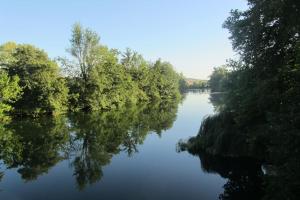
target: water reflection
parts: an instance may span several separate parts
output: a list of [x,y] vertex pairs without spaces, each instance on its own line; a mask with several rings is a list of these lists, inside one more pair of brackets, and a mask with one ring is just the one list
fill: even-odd
[[50,168],[63,159],[63,155],[59,153],[63,148],[68,139],[68,130],[66,124],[66,119],[62,117],[48,119],[44,118],[39,120],[25,120],[10,124],[5,127],[3,127],[0,133],[1,137],[1,158],[7,168],[17,168],[23,179],[28,181],[36,179],[40,174],[47,173]]
[[214,107],[215,112],[219,112],[224,108],[225,104],[224,100],[225,98],[225,93],[221,92],[219,93],[215,92],[217,93],[211,93],[209,98],[210,102]]
[[53,118],[43,118],[36,120],[21,120],[0,126],[0,157],[1,161],[0,180],[5,174],[4,170],[15,168],[21,176],[23,180],[28,181],[36,180],[40,175],[48,173],[49,169],[58,163],[63,160],[68,160],[77,184],[78,189],[84,189],[86,185],[94,183],[102,179],[103,173],[102,168],[110,163],[112,157],[122,151],[127,153],[129,156],[138,151],[138,145],[142,144],[148,134],[153,133],[160,134],[171,127],[176,117],[178,102],[164,104],[160,103],[130,107],[108,112],[84,114],[71,114],[67,116],[61,116]]
[[[201,163],[202,171],[209,173],[217,173],[222,177],[227,179],[227,183],[223,186],[224,192],[219,195],[219,199],[228,199],[232,200],[239,199],[299,199],[300,193],[300,175],[299,171],[300,167],[300,136],[299,127],[292,127],[285,126],[281,123],[277,123],[272,129],[268,136],[266,142],[256,146],[252,149],[257,153],[250,154],[251,158],[237,157],[243,151],[246,145],[245,139],[238,143],[233,143],[241,137],[233,134],[241,134],[235,127],[229,130],[230,137],[221,135],[219,141],[213,137],[210,139],[216,144],[215,147],[221,146],[221,150],[215,151],[210,151],[204,148],[200,148],[193,146],[191,142],[196,141],[198,138],[192,138],[187,142],[180,141],[178,144],[178,151],[187,151],[191,154],[199,157]],[[209,98],[216,112],[222,111],[224,104],[224,94],[220,93],[212,93]],[[213,128],[217,127],[215,133],[218,134],[223,131],[224,127],[220,126],[212,125]],[[265,134],[264,129],[257,129],[256,135]],[[249,127],[257,125],[249,122]],[[230,148],[229,152],[223,153]],[[261,160],[260,162],[254,159],[255,158]],[[222,152],[225,156],[221,156]],[[232,155],[237,156],[232,158]],[[263,154],[265,157],[261,158]]]
[[[178,144],[178,152],[187,151],[191,154],[198,157],[200,161],[202,170],[207,173],[217,173],[223,178],[227,179],[227,181],[223,187],[224,191],[223,193],[219,195],[219,199],[225,200],[256,199],[261,199],[263,195],[263,182],[264,174],[261,167],[262,163],[250,158],[242,157],[226,157],[215,155],[209,154],[200,149],[194,149],[188,147],[188,143],[181,141]],[[224,93],[210,93],[209,98],[210,103],[213,105],[215,112],[218,112],[222,110],[224,105]],[[238,151],[240,149],[235,149]]]
[[217,156],[213,156],[202,152],[197,153],[201,162],[201,166],[203,170],[209,173],[217,173],[224,178],[228,179],[227,183],[223,186],[225,191],[221,194],[220,193],[219,199],[226,200],[250,199],[248,200],[256,199],[261,199],[263,193],[262,188],[263,178],[263,174],[260,163],[248,158],[226,158]]

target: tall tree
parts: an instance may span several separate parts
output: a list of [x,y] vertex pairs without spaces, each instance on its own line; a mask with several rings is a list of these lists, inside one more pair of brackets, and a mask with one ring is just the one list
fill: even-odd
[[100,61],[98,56],[97,55],[100,45],[99,46],[100,38],[97,33],[87,28],[83,28],[79,23],[77,23],[73,25],[72,32],[72,36],[70,40],[71,46],[68,50],[70,53],[77,61],[76,65],[73,65],[74,69],[74,70],[79,71],[80,75],[83,78],[85,85],[88,80],[88,78],[89,70]]

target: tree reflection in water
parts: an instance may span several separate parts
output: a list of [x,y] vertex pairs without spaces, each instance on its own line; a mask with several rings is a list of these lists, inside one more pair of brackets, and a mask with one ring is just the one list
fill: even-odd
[[63,160],[69,160],[79,190],[84,189],[86,185],[94,183],[100,180],[103,175],[102,167],[110,163],[112,157],[122,151],[127,153],[129,156],[138,151],[138,145],[143,143],[147,135],[152,132],[160,135],[162,131],[170,128],[175,120],[178,106],[178,102],[172,103],[160,103],[149,105],[142,105],[133,107],[129,107],[107,112],[83,114],[73,114],[49,118],[18,120],[0,127],[0,158],[2,162],[0,179],[5,175],[4,170],[10,168],[17,168],[22,178],[27,181],[31,181],[36,179],[41,175],[47,173],[51,167]]
[[261,165],[259,162],[252,160],[248,158],[227,158],[215,156],[211,156],[204,153],[200,153],[199,157],[201,161],[201,165],[204,170],[210,173],[216,173],[220,174],[223,178],[227,178],[228,180],[224,187],[224,192],[218,197],[223,200],[254,199],[260,199],[263,193],[262,188],[263,177],[263,173],[261,169]]
[[[291,199],[299,199],[300,193],[300,153],[299,149],[300,145],[300,133],[293,127],[283,126],[281,121],[274,125],[264,145],[257,145],[253,152],[246,158],[241,156],[241,152],[245,152],[246,143],[242,139],[241,142],[237,142],[242,136],[240,131],[233,128],[229,130],[228,135],[221,135],[227,125],[232,125],[228,119],[222,126],[216,126],[219,124],[210,124],[215,131],[214,133],[219,135],[219,141],[214,137],[208,137],[202,133],[195,137],[190,139],[186,142],[180,141],[178,145],[179,151],[187,150],[192,154],[200,158],[203,171],[210,173],[217,173],[221,176],[228,179],[227,183],[224,186],[224,192],[218,197],[221,199],[268,199],[272,200]],[[210,100],[214,107],[216,112],[222,111],[224,104],[223,94],[219,93],[210,94]],[[211,148],[201,146],[203,138],[213,143],[213,148]],[[265,129],[257,129],[256,134],[264,133]],[[261,167],[262,163],[256,160],[263,160],[264,170],[264,174]],[[255,123],[249,123],[249,127],[255,126]],[[219,151],[211,151],[216,149]],[[264,152],[260,154],[256,152]],[[202,140],[198,140],[200,137]],[[230,151],[225,150],[230,149]]]

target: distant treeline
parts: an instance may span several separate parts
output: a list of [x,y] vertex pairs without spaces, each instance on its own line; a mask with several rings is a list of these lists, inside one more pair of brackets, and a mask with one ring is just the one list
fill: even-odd
[[50,59],[45,51],[28,44],[17,44],[13,42],[8,42],[0,46],[0,121],[6,121],[9,115],[18,116],[31,116],[36,117],[45,114],[56,114],[68,111],[89,111],[114,109],[127,104],[137,104],[141,102],[164,101],[174,101],[180,97],[180,90],[183,90],[183,76],[177,73],[171,64],[160,59],[154,62],[148,62],[138,53],[129,49],[124,52],[109,48],[101,44],[99,35],[91,30],[83,27],[79,24],[75,24],[72,29],[72,35],[70,41],[70,47],[66,50],[70,55],[69,59],[60,57],[54,60]]
[[192,79],[188,78],[183,78],[181,81],[183,82],[179,85],[181,85],[181,89],[187,90],[190,89],[205,89],[209,87],[208,82],[207,80]]
[[193,89],[210,89],[212,93],[213,92],[224,92],[227,88],[228,83],[229,79],[228,79],[230,71],[230,67],[228,65],[224,65],[219,67],[215,67],[212,73],[209,78],[209,80],[201,80],[197,79],[185,78],[181,79],[180,88],[184,90]]

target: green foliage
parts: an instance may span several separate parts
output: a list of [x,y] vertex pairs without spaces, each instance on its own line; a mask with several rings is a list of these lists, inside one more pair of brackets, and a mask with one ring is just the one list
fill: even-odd
[[190,146],[195,146],[208,152],[225,156],[250,156],[260,159],[273,166],[273,173],[267,174],[267,190],[266,199],[297,199],[299,195],[299,166],[300,116],[300,42],[300,5],[298,0],[273,0],[269,1],[249,0],[249,9],[243,12],[235,10],[231,12],[231,15],[224,24],[231,34],[232,46],[240,55],[241,61],[228,63],[232,70],[227,76],[226,85],[226,92],[222,109],[217,115],[209,117],[203,121],[197,138],[192,139]]
[[99,46],[100,37],[94,32],[88,29],[84,29],[80,24],[77,23],[73,25],[72,32],[72,36],[70,40],[71,46],[72,47],[68,50],[73,57],[77,60],[77,62],[74,67],[73,65],[75,71],[79,71],[79,76],[84,80],[84,84],[87,84],[89,72],[93,66],[101,61],[101,59],[97,54],[99,50],[100,44]]
[[180,92],[183,92],[188,89],[189,86],[185,78],[181,72],[179,75],[179,88]]
[[138,88],[136,84],[132,81],[131,76],[127,73],[125,69],[122,65],[118,64],[116,53],[112,50],[110,50],[106,47],[102,47],[98,50],[100,50],[99,55],[101,55],[102,62],[92,68],[90,74],[90,78],[88,88],[87,100],[90,106],[90,110],[96,110],[116,108],[122,106],[123,106],[127,103],[137,103],[137,96]]
[[131,78],[138,88],[137,89],[137,95],[138,101],[149,101],[150,99],[149,95],[150,85],[151,84],[150,79],[152,75],[150,71],[150,63],[149,63],[143,59],[142,55],[141,55],[136,52],[131,50],[132,49],[127,48],[125,52],[122,55],[121,61],[121,65],[125,68],[127,73],[131,76]]
[[191,90],[201,89],[203,90],[208,88],[208,82],[207,80],[203,80],[187,78],[184,77],[183,74],[179,74],[179,90],[182,92],[186,90],[192,89]]
[[19,77],[17,76],[9,77],[6,71],[0,69],[0,122],[6,121],[10,118],[6,115],[12,110],[12,108],[11,104],[13,103],[20,97],[21,93],[21,89],[18,84],[19,82]]
[[70,40],[71,45],[68,51],[74,59],[70,61],[64,58],[57,58],[63,68],[65,78],[61,75],[57,63],[49,58],[45,52],[31,45],[19,45],[13,42],[9,42],[0,46],[1,94],[0,111],[0,119],[4,121],[4,114],[11,113],[15,115],[29,116],[36,117],[45,114],[56,114],[64,112],[68,109],[72,111],[89,110],[93,111],[98,110],[106,110],[118,108],[131,104],[137,104],[141,102],[168,101],[176,99],[180,96],[179,92],[180,76],[176,73],[171,64],[158,60],[153,64],[146,61],[141,55],[134,51],[127,49],[122,55],[121,59],[118,58],[120,54],[117,50],[108,48],[100,43],[100,38],[97,33],[89,29],[83,27],[77,23],[72,27],[72,36]]
[[[222,112],[216,118],[227,116],[224,118],[231,118],[232,123],[223,124],[226,127],[235,126],[234,130],[240,132],[235,140],[241,139],[246,144],[254,146],[258,144],[263,147],[267,152],[263,155],[272,154],[273,148],[272,139],[277,140],[274,136],[281,137],[282,133],[275,134],[282,127],[289,127],[283,132],[290,132],[299,131],[300,117],[299,103],[300,97],[300,84],[299,73],[300,69],[299,60],[300,53],[299,38],[300,27],[298,21],[300,14],[297,10],[300,6],[296,2],[291,0],[279,1],[275,0],[270,3],[252,0],[254,1],[249,1],[250,9],[243,12],[233,11],[223,26],[229,29],[233,43],[233,47],[240,53],[242,60],[239,62],[232,62],[228,64],[233,70],[227,75],[226,86],[226,92]],[[212,124],[222,123],[222,120],[216,120]],[[272,138],[271,142],[267,138]],[[204,122],[202,126],[206,126]]]
[[149,90],[146,90],[146,92],[150,98],[150,99],[157,100],[157,99],[162,100],[173,100],[179,97],[180,96],[179,89],[179,82],[180,78],[173,68],[173,67],[170,63],[166,62],[164,62],[159,59],[153,65],[150,69],[150,85]]
[[226,88],[226,85],[229,72],[226,66],[223,66],[215,68],[214,69],[212,73],[208,82],[210,88],[212,92],[224,92]]
[[12,54],[15,49],[16,49],[17,45],[15,42],[8,42],[2,45],[0,45],[0,66],[3,68],[7,68],[7,67],[13,60]]
[[171,64],[158,60],[153,64],[146,62],[141,55],[134,51],[128,49],[124,52],[119,60],[119,52],[114,49],[110,49],[99,42],[99,36],[93,31],[83,28],[80,24],[75,24],[72,29],[71,48],[68,50],[75,59],[74,62],[63,61],[64,66],[72,69],[67,71],[76,73],[69,73],[68,84],[70,91],[69,101],[71,110],[105,110],[117,108],[130,104],[136,104],[140,102],[145,102],[161,100],[172,100],[179,97],[179,76],[174,70]]
[[198,81],[194,81],[190,86],[189,84],[188,89],[204,89],[208,88],[208,81],[204,80],[196,80]]
[[19,77],[19,84],[23,92],[20,98],[11,105],[14,107],[14,113],[18,115],[24,115],[35,116],[47,113],[53,114],[63,112],[66,110],[67,96],[68,90],[65,85],[64,79],[61,78],[59,74],[59,69],[56,63],[50,60],[45,52],[30,45],[16,45],[13,49],[9,48],[10,52],[8,54],[7,47],[12,45],[9,43],[2,45],[1,55],[7,55],[1,59],[6,61],[4,65],[9,77]]

